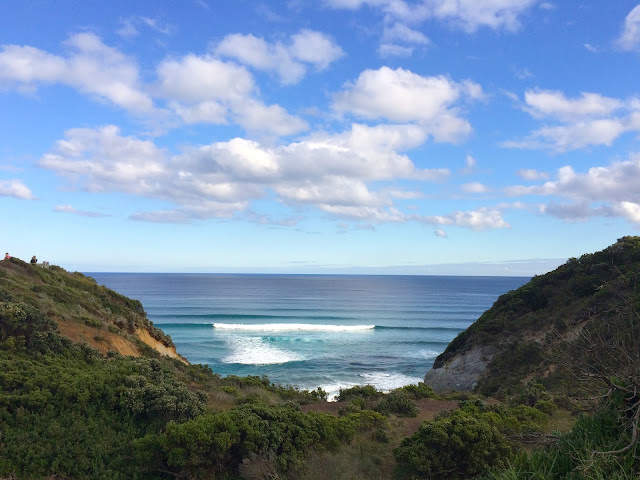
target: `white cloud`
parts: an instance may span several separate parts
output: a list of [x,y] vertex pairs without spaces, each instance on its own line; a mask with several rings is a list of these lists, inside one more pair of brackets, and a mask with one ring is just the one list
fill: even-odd
[[434,232],[434,235],[440,238],[447,238],[448,236],[446,232],[444,230],[440,229],[436,229]]
[[475,158],[468,154],[465,158],[465,168],[461,170],[461,174],[467,175],[472,174],[475,169],[477,162]]
[[527,105],[526,110],[530,112],[536,118],[555,117],[563,120],[572,121],[577,118],[588,117],[600,117],[609,115],[623,106],[623,103],[617,99],[603,96],[599,94],[583,92],[579,98],[573,99],[569,99],[561,92],[557,91],[543,90],[536,89],[525,92],[525,101]]
[[584,43],[584,48],[593,53],[597,53],[601,50],[597,47],[589,43]]
[[388,43],[384,43],[379,46],[378,52],[381,57],[408,57],[412,55],[414,51],[414,47],[410,46],[404,46],[396,44]]
[[471,34],[483,26],[493,29],[515,31],[520,27],[520,17],[540,0],[486,0],[482,1],[474,0],[419,0],[412,2],[401,0],[325,0],[326,5],[336,8],[356,9],[366,5],[380,9],[388,20],[398,20],[414,22],[421,22],[427,19],[432,18],[446,22]]
[[138,113],[151,113],[154,108],[152,99],[144,92],[140,82],[138,68],[134,61],[115,49],[107,46],[93,33],[80,33],[70,37],[65,43],[71,51],[67,57],[57,56],[29,46],[10,45],[4,46],[0,52],[0,83],[15,84],[21,89],[34,89],[40,84],[63,84],[76,88],[82,92],[111,102],[127,110]]
[[306,122],[300,118],[290,114],[283,108],[278,105],[266,105],[254,99],[245,99],[244,101],[232,104],[233,114],[235,121],[249,131],[268,132],[280,136],[284,136],[294,134],[305,130],[309,127]]
[[497,209],[483,207],[468,212],[459,211],[443,216],[433,216],[421,217],[421,221],[428,224],[437,225],[454,225],[471,229],[475,231],[480,231],[489,229],[504,228],[510,228],[510,225],[504,220],[500,211]]
[[42,156],[39,165],[80,181],[91,191],[103,191],[114,190],[143,195],[154,191],[156,181],[166,178],[168,172],[164,164],[165,153],[150,141],[145,141],[130,137],[121,136],[118,128],[114,126],[107,126],[97,129],[80,128],[68,130],[65,134],[65,139],[57,141],[52,151]]
[[293,58],[305,63],[311,64],[316,68],[320,70],[326,69],[332,63],[342,57],[344,53],[340,47],[334,43],[332,39],[320,32],[309,30],[301,30],[299,33],[292,36],[292,44],[289,49]]
[[391,26],[384,27],[383,40],[388,41],[400,41],[404,43],[423,45],[428,45],[430,42],[427,36],[421,32],[411,28],[402,23],[396,23]]
[[624,201],[617,204],[617,211],[623,216],[633,223],[640,224],[640,203]]
[[550,127],[544,127],[534,131],[530,136],[521,141],[513,141],[503,142],[503,146],[511,148],[532,149],[549,149],[559,152],[584,148],[592,146],[605,145],[610,146],[619,136],[627,131],[625,124],[619,119],[600,119],[598,120],[584,121],[573,124]]
[[276,192],[286,200],[292,200],[296,202],[313,204],[330,212],[332,208],[345,207],[363,207],[372,208],[389,206],[390,200],[383,195],[372,193],[364,182],[356,179],[337,176],[333,177],[327,176],[320,182],[309,179],[302,182],[297,182],[276,187]]
[[505,193],[516,196],[525,195],[551,196],[565,200],[561,203],[551,202],[543,208],[544,212],[567,219],[583,220],[593,215],[622,216],[635,223],[638,221],[636,205],[640,205],[640,155],[635,155],[630,160],[612,163],[604,167],[593,167],[584,173],[577,173],[572,166],[564,166],[558,170],[554,180],[546,182],[540,185],[528,186],[516,186],[505,189]]
[[108,126],[96,129],[71,129],[40,160],[40,165],[67,177],[70,181],[92,192],[121,192],[165,201],[175,207],[157,211],[136,213],[132,218],[147,221],[178,222],[216,217],[229,217],[247,209],[253,200],[273,194],[282,202],[294,206],[314,207],[331,215],[375,222],[405,222],[409,217],[394,206],[394,199],[416,198],[419,194],[414,191],[406,191],[393,184],[377,185],[379,181],[393,182],[400,179],[438,180],[451,173],[445,168],[418,169],[407,156],[397,151],[418,145],[425,140],[425,133],[415,125],[380,125],[375,127],[353,124],[351,129],[340,134],[317,134],[293,143],[279,146],[266,146],[256,141],[239,138],[188,149],[173,157],[150,141],[122,135],[116,126]]
[[426,0],[423,4],[428,6],[432,15],[436,18],[449,21],[470,33],[474,32],[481,27],[514,31],[520,28],[520,16],[540,0],[489,0],[485,1],[471,0]]
[[157,68],[157,73],[160,92],[170,99],[188,103],[216,100],[220,101],[239,100],[250,94],[255,88],[252,76],[244,67],[222,61],[211,56],[198,56],[191,54],[178,59],[168,59],[161,62]]
[[545,180],[549,178],[549,174],[545,172],[541,172],[534,169],[521,169],[516,172],[517,175],[526,180],[533,180],[531,181],[540,180]]
[[640,5],[636,5],[629,13],[625,19],[623,30],[617,42],[620,47],[625,50],[635,50],[640,44]]
[[472,82],[457,83],[443,76],[431,77],[424,77],[400,68],[393,70],[387,67],[383,67],[377,70],[367,70],[361,73],[355,83],[346,85],[344,91],[334,95],[333,108],[338,111],[352,114],[367,119],[385,119],[395,122],[416,122],[437,141],[455,142],[472,131],[469,122],[459,116],[457,105],[462,98],[467,97],[475,99],[483,89]]
[[54,208],[55,212],[63,213],[67,213],[94,218],[108,217],[110,215],[102,213],[89,211],[77,210],[73,206],[69,205],[59,205]]
[[302,30],[297,34],[293,35],[287,45],[279,42],[271,44],[262,38],[253,35],[233,34],[226,37],[216,46],[214,51],[218,55],[233,58],[242,63],[258,70],[275,72],[280,78],[283,84],[294,84],[299,82],[306,73],[308,65],[320,70],[325,69],[332,63],[344,55],[342,49],[323,33],[310,30]]
[[171,25],[165,23],[157,18],[142,16],[134,16],[126,18],[120,20],[121,28],[118,29],[116,33],[124,38],[132,38],[138,36],[140,33],[139,27],[145,27],[164,35],[168,35],[172,33],[174,29]]
[[280,105],[266,105],[256,97],[256,88],[252,75],[243,67],[208,56],[197,56],[192,54],[181,58],[164,60],[157,68],[159,86],[157,90],[170,100],[169,106],[185,123],[197,123],[202,122],[218,124],[225,124],[232,120],[250,131],[263,132],[280,136],[297,133],[306,129],[308,125],[301,118],[291,115]]
[[638,100],[633,98],[624,101],[594,93],[583,93],[577,98],[567,98],[562,92],[536,89],[525,92],[525,110],[535,118],[553,122],[553,125],[545,125],[535,130],[524,139],[505,141],[501,145],[508,148],[537,149],[546,149],[562,152],[601,145],[609,146],[624,133],[631,131],[640,131],[640,106]]
[[[185,123],[189,124],[200,123],[225,124],[235,122],[249,131],[270,135],[288,135],[305,130],[308,126],[301,118],[290,114],[281,106],[264,104],[258,97],[259,93],[252,75],[245,67],[207,55],[201,56],[190,54],[176,58],[166,58],[157,65],[155,86],[142,85],[137,63],[117,50],[107,46],[94,34],[82,33],[71,36],[65,43],[71,52],[65,58],[29,46],[9,45],[0,49],[0,85],[14,86],[22,91],[32,92],[41,84],[65,84],[102,101],[107,100],[131,112],[144,115],[149,119],[166,121],[165,127]],[[306,55],[306,60],[319,68],[324,67],[336,54],[323,44],[324,37],[311,31],[302,31],[293,41],[299,55]],[[167,110],[156,110],[152,97],[146,92],[152,92],[155,97],[166,101]],[[152,19],[140,17],[141,22],[154,26]],[[169,111],[175,115],[171,122],[166,122]],[[304,51],[305,46],[317,49],[310,53]]]
[[9,180],[0,180],[0,196],[7,196],[21,199],[30,200],[36,198],[31,191],[21,180],[15,179]]
[[491,189],[485,185],[479,182],[473,182],[467,183],[461,186],[463,193],[479,194],[486,193],[491,191]]
[[430,42],[426,35],[419,31],[411,28],[403,23],[397,22],[390,26],[386,26],[383,33],[382,42],[379,48],[379,54],[384,57],[393,56],[411,56],[416,46],[426,47]]

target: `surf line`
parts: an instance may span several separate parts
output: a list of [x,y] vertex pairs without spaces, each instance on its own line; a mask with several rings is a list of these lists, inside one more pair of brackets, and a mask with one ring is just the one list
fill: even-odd
[[219,323],[213,323],[213,328],[224,330],[260,331],[308,331],[331,332],[354,332],[371,330],[375,329],[375,325],[334,325],[320,324],[282,323],[260,324],[241,324]]

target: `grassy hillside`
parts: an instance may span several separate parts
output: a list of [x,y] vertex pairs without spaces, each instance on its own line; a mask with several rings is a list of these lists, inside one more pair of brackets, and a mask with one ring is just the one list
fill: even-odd
[[640,331],[637,326],[640,309],[640,237],[624,237],[613,245],[599,252],[569,259],[566,263],[550,273],[535,277],[523,287],[503,295],[472,325],[451,342],[447,348],[434,362],[434,369],[442,368],[475,348],[482,347],[490,359],[484,372],[478,379],[476,391],[485,395],[509,396],[534,380],[545,386],[547,391],[570,396],[578,400],[599,395],[603,383],[590,380],[609,375],[632,374],[624,369],[640,362]]
[[0,301],[7,302],[19,301],[33,307],[55,322],[60,332],[69,339],[86,344],[105,354],[110,351],[127,355],[141,356],[144,351],[151,355],[150,348],[162,354],[178,358],[171,338],[149,321],[140,302],[130,299],[96,283],[93,279],[78,273],[70,273],[54,265],[47,269],[32,265],[15,258],[0,262]]

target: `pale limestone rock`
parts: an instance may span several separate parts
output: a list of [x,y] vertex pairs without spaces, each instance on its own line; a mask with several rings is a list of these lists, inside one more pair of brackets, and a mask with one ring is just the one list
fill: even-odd
[[472,391],[477,384],[479,378],[486,370],[494,354],[489,349],[478,346],[466,352],[458,354],[448,361],[441,367],[436,369],[432,369],[426,373],[424,381],[429,385],[437,392],[455,391],[468,392]]

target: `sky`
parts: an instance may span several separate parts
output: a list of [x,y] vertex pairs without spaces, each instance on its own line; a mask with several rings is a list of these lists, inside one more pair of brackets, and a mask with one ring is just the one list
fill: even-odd
[[600,250],[626,235],[640,235],[640,5],[638,1],[520,0],[184,0],[179,2],[162,0],[3,0],[0,4],[0,249],[27,261],[32,256],[77,271],[431,274],[472,275],[531,275],[545,273],[572,257]]

